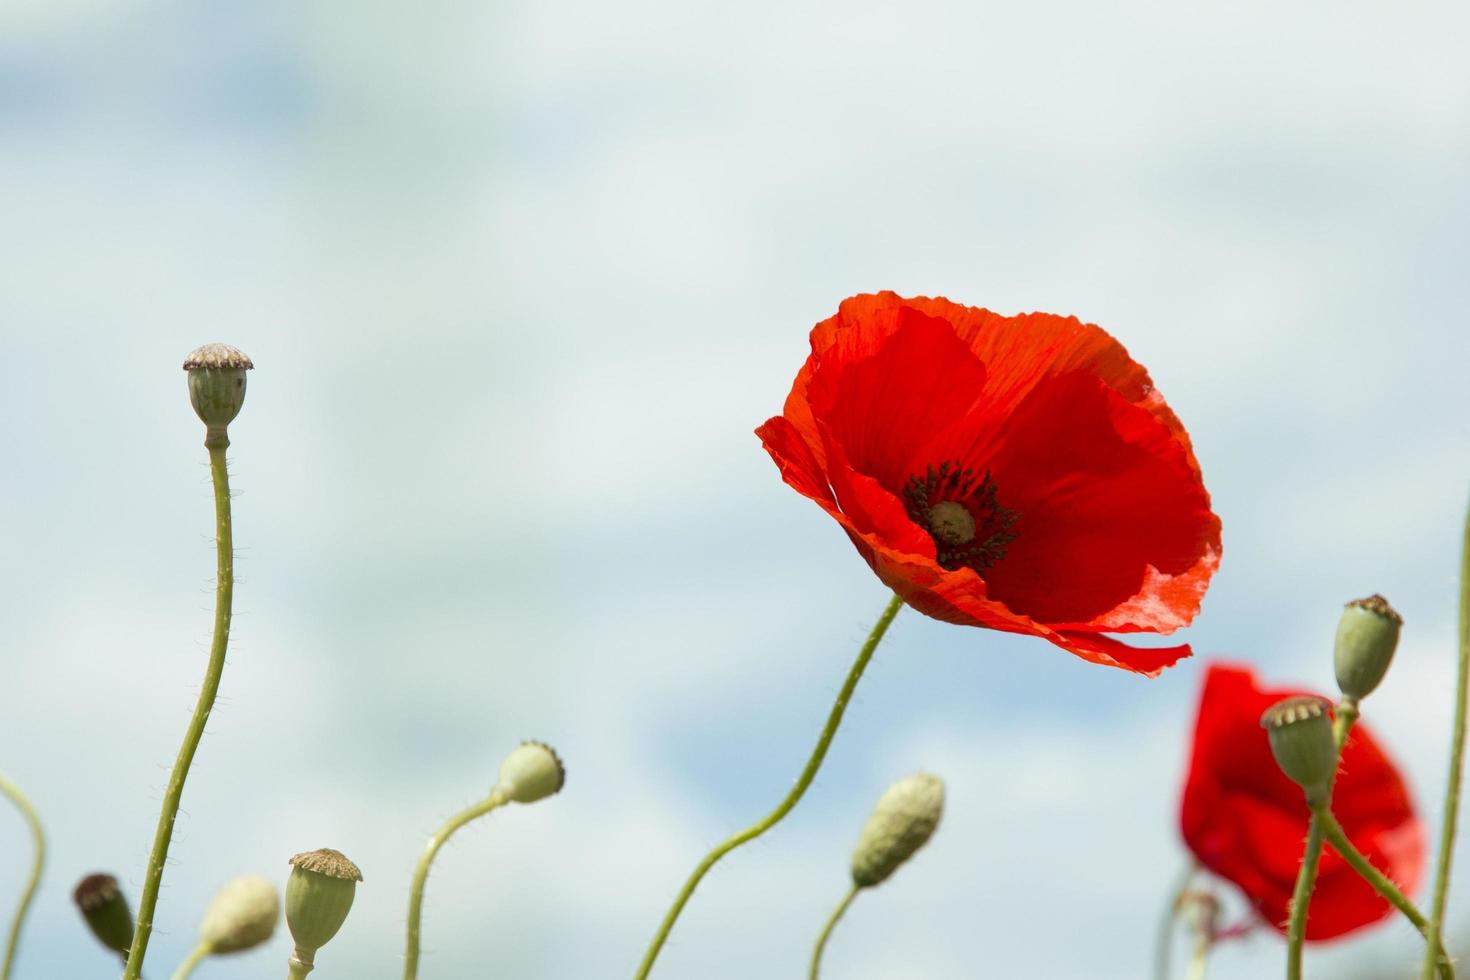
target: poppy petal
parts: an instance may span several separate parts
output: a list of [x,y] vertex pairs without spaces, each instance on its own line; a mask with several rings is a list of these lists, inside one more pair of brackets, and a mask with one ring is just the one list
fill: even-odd
[[[1038,636],[1086,660],[1152,675],[1190,653],[1187,646],[1138,650],[1102,633],[1171,632],[1192,620],[1219,561],[1220,530],[1185,432],[1142,368],[1104,330],[1071,318],[1040,313],[1009,317],[943,300],[878,294],[851,297],[811,332],[811,350],[779,415],[757,431],[787,483],[822,506],[842,527],[879,578],[919,611],[946,621]],[[941,561],[930,509],[931,494],[955,494],[988,535],[969,549],[950,541]],[[927,483],[968,469],[964,483]]]
[[1210,510],[1209,498],[1182,445],[1151,413],[1126,401],[1093,376],[1073,372],[1039,384],[995,436],[999,444],[990,459],[971,464],[990,470],[1006,505],[1019,513],[1005,558],[986,574],[992,595],[1039,621],[1098,629],[1140,629],[1168,633],[1192,621],[1219,559],[1219,521]]
[[[1283,698],[1305,691],[1260,688],[1248,667],[1216,664],[1206,674],[1198,709],[1190,767],[1180,807],[1180,826],[1185,842],[1203,866],[1238,886],[1266,922],[1285,932],[1290,899],[1303,853],[1309,815],[1301,789],[1278,770],[1259,720],[1262,711]],[[1359,722],[1344,747],[1333,795],[1333,810],[1344,831],[1369,862],[1393,879],[1406,893],[1414,891],[1422,878],[1425,850],[1422,827],[1399,772],[1380,747],[1368,727]],[[1325,849],[1306,925],[1306,938],[1315,941],[1342,936],[1389,916],[1393,910],[1330,846]]]

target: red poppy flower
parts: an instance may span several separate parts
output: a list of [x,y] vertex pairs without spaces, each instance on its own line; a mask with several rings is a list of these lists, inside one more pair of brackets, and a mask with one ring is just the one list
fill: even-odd
[[[1261,690],[1249,668],[1212,664],[1205,678],[1195,730],[1192,760],[1181,804],[1181,830],[1187,845],[1204,867],[1236,884],[1267,922],[1284,932],[1310,818],[1301,788],[1278,770],[1259,720],[1264,710],[1283,698],[1308,692],[1287,689]],[[1333,812],[1354,845],[1405,892],[1412,892],[1420,881],[1425,859],[1424,835],[1402,778],[1365,725],[1355,725],[1343,750],[1332,802]],[[1340,936],[1390,915],[1392,909],[1329,845],[1325,847],[1306,925],[1306,939],[1321,940]]]
[[812,352],[796,378],[782,413],[756,430],[789,485],[821,505],[844,529],[880,579],[920,612],[945,621],[1039,636],[1087,660],[1152,675],[1189,654],[1188,646],[1142,650],[1103,635],[1107,632],[1170,632],[1192,621],[1220,556],[1220,531],[1187,434],[1142,367],[1105,331],[1073,318],[1037,313],[1008,317],[938,299],[906,299],[889,292],[850,298],[811,332]]

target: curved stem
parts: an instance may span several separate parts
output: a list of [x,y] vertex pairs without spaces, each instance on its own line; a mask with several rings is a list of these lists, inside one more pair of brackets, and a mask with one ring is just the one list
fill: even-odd
[[1167,980],[1170,975],[1174,925],[1178,915],[1181,899],[1199,869],[1199,865],[1191,862],[1180,876],[1176,885],[1170,890],[1168,902],[1163,916],[1160,921],[1156,942],[1154,965],[1154,980]]
[[[1288,929],[1288,947],[1287,980],[1302,980],[1302,956],[1307,916],[1312,893],[1314,889],[1322,850],[1323,834],[1315,807],[1310,818],[1306,847],[1291,901]],[[1360,714],[1357,699],[1346,697],[1336,706],[1333,728],[1335,746],[1339,756],[1350,732]],[[1332,789],[1329,784],[1326,803],[1330,803]],[[1332,776],[1335,783],[1336,769]]]
[[439,850],[452,834],[466,824],[486,814],[505,803],[506,799],[498,790],[494,790],[486,799],[464,810],[450,818],[430,839],[417,865],[412,882],[408,913],[404,976],[404,980],[416,979],[420,950],[420,928],[422,907],[426,883],[431,863]]
[[0,980],[9,980],[24,920],[37,890],[44,865],[46,845],[44,832],[38,815],[33,806],[20,788],[0,774],[0,792],[9,797],[21,813],[28,826],[34,841],[34,852],[31,871],[9,929],[3,962],[0,966]]
[[821,960],[827,942],[834,928],[856,897],[860,889],[857,883],[853,885],[832,913],[825,924],[816,942],[810,966],[809,976],[810,980],[818,980]]
[[702,859],[683,886],[656,933],[636,973],[636,980],[646,980],[658,955],[679,915],[703,877],[716,862],[729,852],[764,833],[786,816],[802,797],[814,778],[823,761],[857,684],[889,626],[903,605],[903,599],[896,594],[888,604],[863,645],[840,690],[815,747],[796,783],[777,807],[759,821],[721,843]]
[[[1355,871],[1410,921],[1420,933],[1428,938],[1430,923],[1389,878],[1372,865],[1352,843],[1328,807],[1319,807],[1316,812],[1326,839]],[[1435,948],[1431,956],[1432,962],[1437,962],[1441,976],[1451,980],[1454,975],[1449,959]]]
[[1442,945],[1442,933],[1453,849],[1456,834],[1467,722],[1467,696],[1470,692],[1470,511],[1467,511],[1462,547],[1458,632],[1459,636],[1458,674],[1450,760],[1446,788],[1435,880],[1426,950],[1420,976],[1426,980],[1432,977],[1435,953]]
[[166,789],[139,901],[135,929],[122,980],[138,980],[146,953],[163,872],[186,777],[216,698],[224,665],[232,610],[233,556],[230,498],[226,462],[227,438],[222,430],[211,429],[206,439],[214,492],[217,536],[217,581],[213,637],[205,677]]
[[199,963],[211,954],[212,946],[206,942],[200,942],[180,965],[171,980],[187,980]]

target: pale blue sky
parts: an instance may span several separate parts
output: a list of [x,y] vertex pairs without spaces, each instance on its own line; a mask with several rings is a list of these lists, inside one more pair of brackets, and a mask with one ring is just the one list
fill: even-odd
[[[83,936],[68,893],[83,872],[112,869],[136,898],[163,784],[203,669],[213,569],[207,468],[178,363],[198,343],[227,340],[256,359],[245,411],[232,430],[239,562],[237,631],[218,709],[187,788],[148,973],[168,974],[190,945],[206,898],[235,873],[283,874],[292,852],[333,845],[364,868],[358,908],[319,960],[319,977],[396,977],[409,874],[427,832],[485,790],[503,753],[525,736],[554,743],[571,770],[563,796],[495,816],[447,848],[430,886],[422,977],[628,977],[681,878],[710,844],[764,812],[794,778],[849,660],[886,597],[835,524],[783,485],[750,430],[779,409],[815,323],[851,293],[891,287],[1011,312],[1044,308],[1103,324],[1144,363],[1189,428],[1224,526],[1224,563],[1190,640],[1198,655],[1154,682],[1081,663],[1046,644],[902,616],[867,677],[817,786],[782,828],[721,864],[688,908],[655,975],[676,980],[796,976],[844,880],[848,852],[871,804],[892,779],[925,767],[949,781],[949,812],[933,844],[888,884],[857,902],[827,953],[833,979],[1141,978],[1164,890],[1184,859],[1174,817],[1196,688],[1209,655],[1252,660],[1270,682],[1330,685],[1329,640],[1341,601],[1382,590],[1409,619],[1399,663],[1364,713],[1405,767],[1433,828],[1447,736],[1459,522],[1470,481],[1466,312],[1470,305],[1470,14],[1462,4],[904,3],[135,3],[20,0],[0,7],[0,648],[0,769],[27,788],[45,813],[55,846],[16,980],[108,976],[109,960]],[[1352,964],[1380,977],[1417,958],[1408,929],[1395,922],[1312,957],[1322,973]],[[1282,944],[1264,934],[1218,952],[1211,977],[1239,980],[1277,973]],[[285,935],[261,952],[205,964],[200,980],[280,976]],[[0,814],[0,911],[19,889],[21,825]]]

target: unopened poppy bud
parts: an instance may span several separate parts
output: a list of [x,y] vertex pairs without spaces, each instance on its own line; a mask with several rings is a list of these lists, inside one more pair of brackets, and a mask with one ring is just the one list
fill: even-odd
[[1337,762],[1337,751],[1329,715],[1330,702],[1317,696],[1303,695],[1286,698],[1267,709],[1261,719],[1261,725],[1267,730],[1272,753],[1281,771],[1304,789],[1309,804],[1315,806],[1326,803]]
[[103,873],[95,873],[83,877],[74,890],[74,900],[92,933],[104,946],[126,958],[134,932],[134,922],[131,912],[114,876]]
[[1337,627],[1334,655],[1336,677],[1340,689],[1347,697],[1357,700],[1369,695],[1382,681],[1395,653],[1403,619],[1380,594],[1347,603]]
[[224,429],[237,416],[243,405],[246,387],[246,372],[254,367],[251,359],[235,347],[220,343],[213,343],[199,347],[186,357],[182,367],[188,372],[188,384],[191,402],[198,416],[211,429]]
[[565,783],[565,768],[557,755],[547,744],[528,740],[509,753],[500,766],[496,790],[509,800],[521,803],[531,803],[557,793]]
[[926,773],[915,773],[896,782],[883,794],[866,823],[852,857],[851,878],[859,888],[873,887],[885,880],[914,853],[928,841],[937,827],[943,810],[944,784],[939,777]]
[[354,900],[356,883],[364,879],[358,867],[340,852],[332,849],[319,849],[294,855],[289,862],[293,867],[285,891],[285,912],[287,923],[296,945],[296,957],[306,966],[311,967],[314,953],[334,937],[346,919]]
[[207,945],[212,953],[228,953],[249,949],[267,941],[272,935],[280,916],[280,905],[276,886],[267,878],[257,875],[247,875],[232,880],[217,892],[205,914],[200,927],[200,944]]

